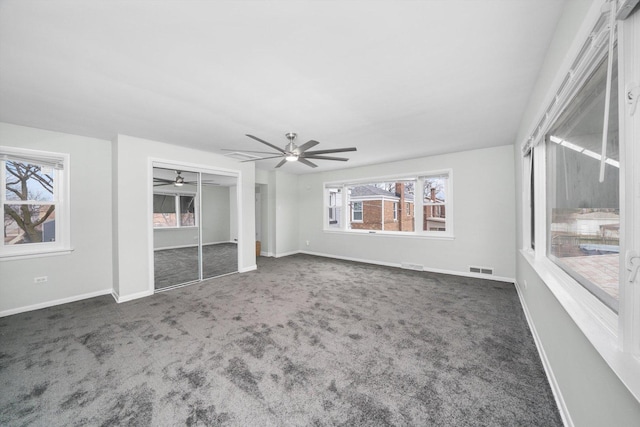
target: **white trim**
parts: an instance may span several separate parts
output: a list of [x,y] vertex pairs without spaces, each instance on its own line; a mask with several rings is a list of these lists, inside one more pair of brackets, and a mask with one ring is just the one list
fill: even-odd
[[92,298],[99,296],[112,294],[112,289],[104,289],[102,290],[63,298],[44,302],[26,306],[0,311],[0,317],[3,317],[21,313],[50,307]]
[[574,425],[567,406],[549,360],[544,349],[543,345],[531,316],[520,286],[516,280],[515,283],[516,291],[518,296],[537,349],[554,397],[563,422],[563,425],[567,427],[573,427]]
[[284,257],[297,254],[302,252],[298,250],[293,250],[295,251],[291,251],[280,253],[275,253],[274,256],[276,258]]
[[243,268],[240,270],[238,270],[239,273],[243,273],[252,271],[257,270],[257,264],[254,264],[254,265],[247,267]]
[[[153,251],[165,250],[174,249],[179,249],[192,247],[196,247],[199,245],[195,244],[190,244],[186,245],[179,245],[166,247],[154,248]],[[207,246],[220,244],[231,243],[237,244],[237,242],[235,241],[221,241],[217,242],[203,243],[202,246]]]
[[[154,250],[154,238],[153,234],[155,230],[167,229],[165,228],[153,228],[153,196],[154,192],[153,181],[153,171],[154,167],[176,169],[203,174],[208,174],[232,177],[236,179],[236,208],[237,240],[232,242],[237,244],[237,271],[240,271],[243,264],[243,244],[242,240],[243,232],[243,223],[242,214],[243,210],[242,199],[243,190],[242,179],[242,171],[223,168],[213,167],[186,162],[168,160],[159,158],[147,157],[148,177],[148,192],[147,196],[148,226],[148,235],[149,279],[148,290],[152,295],[155,291]],[[196,212],[200,212],[202,195],[201,186],[201,180],[199,179],[198,190],[196,197]],[[199,218],[199,213],[196,214],[199,232],[200,241],[202,241],[202,229]],[[197,283],[201,282],[208,279],[203,277],[201,264],[199,267],[199,276]]]
[[331,229],[324,229],[323,232],[333,234],[360,235],[379,236],[383,236],[397,238],[415,238],[422,239],[445,240],[455,240],[455,236],[451,235],[446,232],[429,231],[421,233],[411,232],[390,231],[376,230],[365,230],[353,229],[349,230]]
[[154,291],[148,291],[148,290],[135,293],[123,296],[120,296],[114,289],[111,293],[114,299],[117,303],[121,303],[126,302],[145,297],[153,295]]
[[521,250],[521,255],[527,261],[588,340],[620,380],[627,388],[636,400],[640,401],[640,359],[629,352],[623,352],[618,343],[617,329],[618,317],[594,296],[547,258],[534,258],[529,251]]
[[[55,242],[43,242],[21,245],[6,245],[0,241],[0,260],[6,259],[10,260],[31,258],[38,256],[48,256],[54,254],[70,253],[72,249],[71,228],[71,202],[70,192],[71,170],[70,154],[4,146],[0,146],[0,151],[9,155],[0,159],[0,165],[13,155],[19,157],[22,152],[29,158],[34,158],[33,163],[38,164],[36,159],[39,155],[43,160],[52,159],[63,164],[58,168],[54,168],[53,193],[53,200],[42,203],[55,206]],[[26,204],[30,205],[37,204],[35,200],[19,201],[5,200],[2,195],[6,197],[5,184],[6,177],[4,171],[0,176],[0,204]],[[4,207],[0,206],[0,212]]]
[[68,255],[74,251],[73,247],[69,249],[54,249],[37,252],[11,255],[6,255],[0,256],[0,262],[37,258],[53,256]]
[[[451,275],[497,281],[511,283],[515,282],[514,278],[505,277],[490,275],[442,269],[428,268],[423,267],[423,270],[412,270],[415,271],[421,271],[434,273]],[[281,256],[286,256],[298,253],[329,258],[351,261],[391,267],[402,268],[402,263],[395,263],[373,260],[322,253],[310,251],[300,250],[300,251],[289,253],[285,255],[278,255]]]

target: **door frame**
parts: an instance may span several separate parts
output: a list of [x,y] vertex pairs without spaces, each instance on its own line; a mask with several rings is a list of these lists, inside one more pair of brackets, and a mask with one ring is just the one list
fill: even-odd
[[[237,271],[240,271],[243,258],[243,236],[244,232],[243,228],[242,215],[243,210],[242,201],[242,176],[241,171],[229,169],[213,167],[205,165],[187,162],[183,162],[159,158],[149,158],[147,172],[148,191],[147,204],[148,254],[149,276],[148,290],[151,294],[155,293],[154,251],[153,214],[153,171],[154,167],[179,170],[198,173],[198,187],[196,197],[199,217],[201,217],[201,204],[200,200],[202,188],[201,179],[202,174],[209,174],[233,177],[236,179],[236,219],[238,242]],[[178,286],[186,286],[190,284],[203,282],[202,267],[199,261],[199,280],[193,281]],[[202,249],[202,229],[199,224],[198,254],[200,260]]]

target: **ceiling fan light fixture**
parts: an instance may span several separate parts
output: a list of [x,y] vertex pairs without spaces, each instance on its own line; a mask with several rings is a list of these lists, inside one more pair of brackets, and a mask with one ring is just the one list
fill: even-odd
[[299,156],[295,153],[288,153],[285,158],[287,161],[292,162],[297,161]]
[[184,178],[179,174],[182,172],[177,172],[177,176],[174,183],[174,186],[183,186],[184,184]]

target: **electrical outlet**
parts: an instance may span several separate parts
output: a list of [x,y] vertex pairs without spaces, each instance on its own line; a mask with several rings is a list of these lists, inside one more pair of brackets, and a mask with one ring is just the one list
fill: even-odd
[[526,278],[523,283],[524,283],[524,289],[526,290],[528,285],[527,282]]
[[48,281],[48,277],[46,276],[43,276],[39,277],[35,277],[34,279],[34,283],[44,283]]
[[308,240],[306,240],[306,246],[309,246],[310,245],[310,241]]

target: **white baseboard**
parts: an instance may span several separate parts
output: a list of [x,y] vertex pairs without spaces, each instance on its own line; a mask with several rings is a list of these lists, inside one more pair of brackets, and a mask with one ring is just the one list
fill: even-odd
[[260,256],[267,257],[273,257],[273,253],[269,252],[261,251],[260,254]]
[[523,296],[521,287],[517,281],[515,281],[516,290],[528,324],[530,329],[544,369],[561,416],[564,426],[569,427],[574,427],[574,425],[555,376],[541,341],[531,317],[526,301]]
[[[511,283],[515,283],[515,279],[513,278],[482,274],[467,272],[463,272],[451,270],[428,268],[423,268],[423,270],[413,270],[416,271],[423,271],[444,274],[492,280]],[[344,260],[392,267],[402,268],[401,263],[392,263],[358,258],[341,256],[330,254],[321,253],[309,251],[299,251],[296,253],[301,253],[311,255]],[[284,254],[279,256],[285,256]]]
[[[154,248],[154,251],[167,250],[174,249],[178,249],[194,247],[198,247],[198,245],[196,244],[189,244],[187,245],[181,245],[164,247],[158,248]],[[202,247],[203,246],[215,245],[219,244],[232,243],[237,244],[237,242],[235,241],[217,241],[219,242],[215,242],[203,243]]]
[[251,271],[257,270],[257,266],[255,263],[254,265],[240,269],[239,272],[242,273],[248,272]]
[[112,293],[111,288],[84,294],[48,301],[31,305],[0,311],[0,317],[3,317],[11,315],[45,308],[68,303],[86,299],[104,295],[108,295]]
[[117,303],[121,303],[141,298],[149,296],[154,294],[153,290],[147,290],[140,292],[123,296],[120,296],[114,289],[111,293],[114,299]]
[[277,253],[274,255],[276,259],[277,258],[284,257],[297,254],[299,253],[303,253],[303,252],[298,250],[294,250],[294,251],[285,252],[281,253]]

